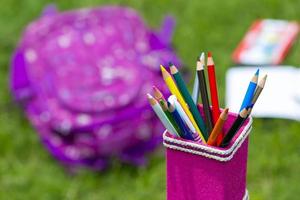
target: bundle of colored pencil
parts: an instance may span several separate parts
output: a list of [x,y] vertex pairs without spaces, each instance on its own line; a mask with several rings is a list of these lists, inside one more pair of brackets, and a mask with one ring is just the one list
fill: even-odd
[[[169,133],[173,134],[175,136],[213,146],[227,147],[230,143],[232,139],[241,127],[250,114],[256,102],[264,87],[267,76],[265,75],[257,85],[259,70],[256,71],[250,82],[240,109],[239,114],[226,134],[224,133],[223,129],[224,123],[226,123],[229,109],[227,108],[220,112],[218,96],[214,62],[211,53],[208,53],[206,69],[207,67],[210,95],[209,99],[205,73],[205,56],[203,52],[197,60],[196,74],[192,94],[191,95],[180,73],[174,64],[170,63],[169,66],[169,72],[161,65],[162,76],[172,95],[166,99],[160,91],[159,89],[153,86],[154,97],[148,93],[147,96],[150,103],[153,109]],[[200,114],[198,106],[199,92],[203,106],[203,116]]]

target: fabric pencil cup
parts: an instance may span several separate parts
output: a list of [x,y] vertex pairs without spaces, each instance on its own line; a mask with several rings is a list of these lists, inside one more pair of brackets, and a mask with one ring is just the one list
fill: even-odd
[[[167,200],[245,200],[249,199],[248,192],[246,186],[247,161],[248,153],[248,136],[252,128],[252,119],[250,116],[243,124],[228,146],[225,148],[216,147],[198,143],[173,136],[166,131],[163,136],[164,140],[164,146],[166,147],[167,171]],[[238,115],[229,112],[228,118],[223,128],[224,132],[226,133]]]

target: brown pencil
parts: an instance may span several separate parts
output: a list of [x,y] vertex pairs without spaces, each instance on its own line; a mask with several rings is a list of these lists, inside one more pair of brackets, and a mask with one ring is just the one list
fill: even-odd
[[166,100],[160,90],[155,86],[153,86],[154,96],[154,97],[159,103],[162,109],[171,123],[173,125],[177,132],[179,132],[179,128],[176,122],[171,114],[168,109],[168,105]]
[[225,122],[227,119],[228,115],[228,111],[229,109],[227,108],[225,109],[224,109],[222,113],[220,115],[210,135],[207,143],[208,145],[212,145],[216,146],[216,145],[217,140],[216,142],[218,136],[222,131],[223,126]]
[[267,75],[265,75],[259,82],[256,89],[252,99],[251,101],[250,112],[251,113],[253,107],[261,93],[264,88],[265,83],[267,78]]

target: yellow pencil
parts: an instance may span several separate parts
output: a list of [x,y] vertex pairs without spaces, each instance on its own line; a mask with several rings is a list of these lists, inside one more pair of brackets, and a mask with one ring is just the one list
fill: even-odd
[[191,121],[197,132],[201,138],[204,144],[206,144],[206,142],[202,134],[202,133],[196,123],[188,107],[181,94],[171,76],[161,64],[160,66],[163,78],[169,89],[172,94],[176,96],[183,109]]

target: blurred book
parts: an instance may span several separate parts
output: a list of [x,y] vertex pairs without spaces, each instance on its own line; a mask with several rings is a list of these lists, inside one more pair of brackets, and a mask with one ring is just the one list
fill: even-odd
[[299,30],[299,24],[296,22],[292,22],[281,20],[263,19],[265,20],[258,20],[254,22],[238,46],[235,50],[232,56],[235,63],[249,65],[273,65],[280,64],[285,57],[288,51],[294,42],[298,34]]
[[[281,66],[275,67],[269,66],[271,67],[264,67],[260,68],[259,81],[266,73],[268,77],[263,91],[253,109],[252,116],[259,117],[281,118],[292,119],[300,121],[300,68],[289,66]],[[253,67],[235,67],[228,70],[226,76],[226,106],[229,107],[232,112],[238,112],[239,110],[249,83],[251,76],[257,69]]]

